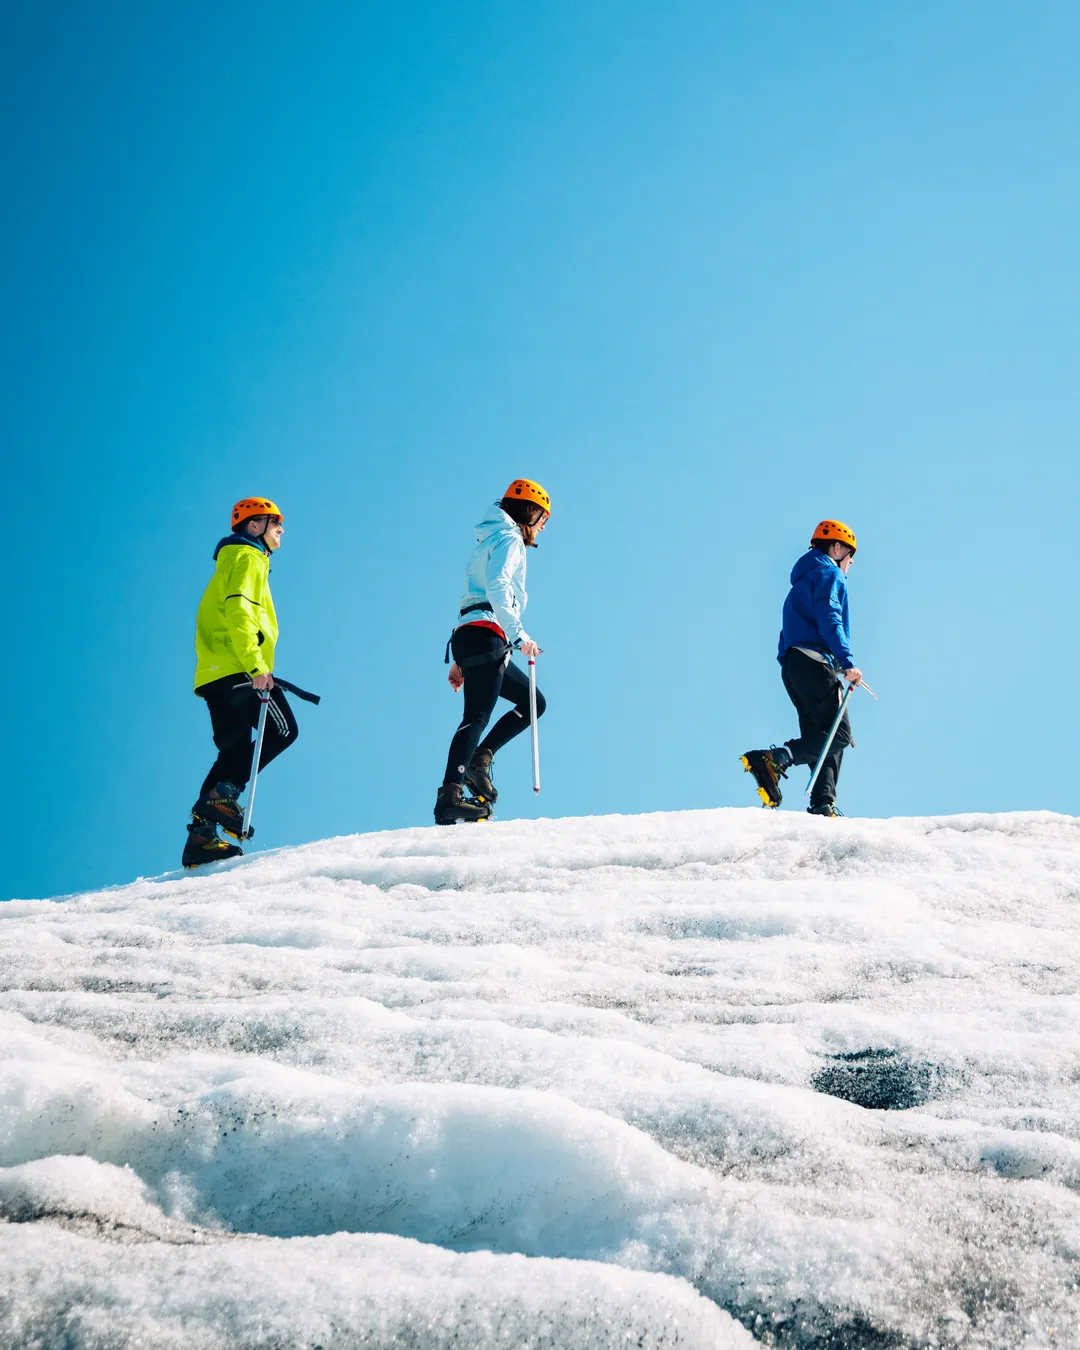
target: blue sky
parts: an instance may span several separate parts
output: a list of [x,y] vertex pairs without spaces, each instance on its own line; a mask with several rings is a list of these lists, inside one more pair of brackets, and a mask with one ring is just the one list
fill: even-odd
[[191,695],[193,613],[236,497],[271,494],[287,516],[272,583],[282,626],[278,672],[324,695],[321,708],[299,707],[302,740],[259,784],[258,839],[263,846],[428,822],[458,706],[441,662],[477,520],[513,476],[537,477],[553,494],[554,518],[530,564],[529,629],[542,644],[544,794],[532,801],[524,739],[498,761],[502,817],[754,804],[738,753],[796,731],[773,657],[787,574],[821,516],[844,518],[861,539],[851,579],[854,650],[882,701],[860,700],[839,799],[849,814],[886,815],[1043,808],[1075,813],[1073,524],[1076,487],[1080,91],[1074,77],[1080,10],[1066,3],[643,3],[277,4],[10,6],[3,17],[5,156],[5,438],[10,452],[7,579],[8,839],[0,896],[46,896],[177,867],[189,807],[212,754],[205,708]]

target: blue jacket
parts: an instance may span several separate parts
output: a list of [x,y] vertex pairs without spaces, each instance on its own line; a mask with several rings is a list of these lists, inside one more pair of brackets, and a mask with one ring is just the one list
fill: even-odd
[[841,670],[857,666],[851,649],[846,578],[838,565],[818,549],[812,548],[795,563],[790,575],[791,589],[784,603],[778,657],[780,662],[791,647],[809,647],[832,657]]
[[[527,603],[526,586],[526,546],[519,527],[496,502],[475,528],[478,544],[466,571],[466,588],[458,610],[487,601],[492,608],[494,620],[502,629],[511,645],[517,647],[530,640],[522,625],[521,616]],[[458,618],[459,625],[489,618],[482,611]]]

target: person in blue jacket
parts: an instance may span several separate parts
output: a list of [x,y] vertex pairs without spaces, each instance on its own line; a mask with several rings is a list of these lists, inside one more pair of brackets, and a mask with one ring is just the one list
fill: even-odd
[[[434,814],[437,825],[487,819],[498,796],[491,777],[493,759],[498,750],[529,725],[529,680],[510,660],[511,650],[535,657],[540,649],[523,628],[522,617],[526,603],[526,548],[537,546],[537,538],[549,519],[551,502],[546,490],[532,480],[516,479],[476,527],[477,546],[467,568],[465,591],[459,606],[458,621],[447,647],[446,661],[454,654],[448,682],[455,691],[464,690],[463,716],[450,745],[443,783],[438,793]],[[515,705],[483,736],[500,695]],[[537,717],[543,713],[546,703],[538,690],[536,702]]]
[[[800,735],[781,746],[747,752],[741,759],[744,768],[754,776],[764,805],[777,808],[783,800],[779,781],[792,765],[816,765],[839,706],[844,681],[857,686],[863,679],[851,649],[846,576],[856,552],[856,537],[849,527],[837,520],[824,520],[813,531],[810,549],[795,563],[790,576],[791,588],[784,604],[778,654],[785,688],[798,713]],[[815,815],[841,816],[836,804],[836,786],[844,748],[852,743],[850,722],[846,711],[815,783],[808,811]]]

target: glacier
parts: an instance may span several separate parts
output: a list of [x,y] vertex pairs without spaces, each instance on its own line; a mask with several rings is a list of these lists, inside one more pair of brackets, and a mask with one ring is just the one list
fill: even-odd
[[0,1344],[39,1347],[185,1346],[622,1347],[1044,1347],[1080,1344],[1080,821],[1049,813],[837,821],[749,808],[410,829],[342,837],[57,900],[0,904]]

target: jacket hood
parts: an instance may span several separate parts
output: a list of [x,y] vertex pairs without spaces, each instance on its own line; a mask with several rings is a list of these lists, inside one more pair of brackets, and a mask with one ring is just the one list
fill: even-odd
[[475,525],[475,532],[478,543],[484,543],[497,533],[508,531],[515,533],[520,537],[519,527],[497,502],[492,504],[484,518]]
[[834,572],[844,577],[836,563],[816,548],[812,548],[799,558],[793,567],[790,574],[790,582],[793,586],[813,571],[817,571],[830,574]]
[[214,551],[213,558],[216,563],[220,551],[225,547],[232,545],[241,545],[255,548],[269,556],[269,551],[260,539],[254,539],[249,536],[242,536],[234,533],[220,540]]

